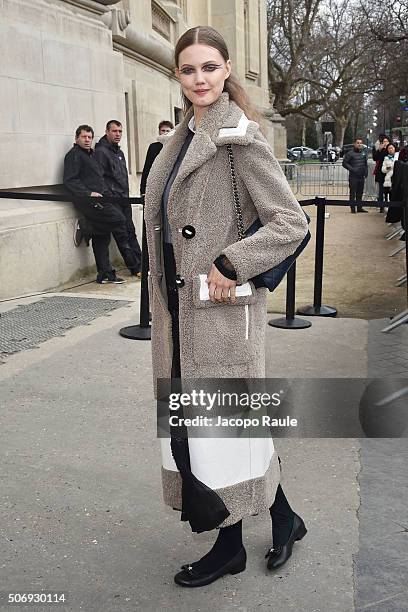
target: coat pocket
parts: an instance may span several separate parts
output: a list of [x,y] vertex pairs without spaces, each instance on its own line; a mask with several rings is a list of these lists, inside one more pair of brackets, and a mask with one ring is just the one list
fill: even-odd
[[230,365],[247,363],[251,353],[251,306],[256,300],[256,289],[251,285],[253,295],[237,297],[235,304],[223,303],[214,303],[209,300],[200,300],[200,282],[198,278],[193,280],[194,326],[193,337],[194,359],[197,364],[211,364]]

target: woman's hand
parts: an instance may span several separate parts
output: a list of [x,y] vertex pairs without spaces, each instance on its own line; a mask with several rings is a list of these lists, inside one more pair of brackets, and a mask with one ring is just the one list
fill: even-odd
[[209,273],[207,276],[207,281],[209,288],[209,297],[212,302],[226,302],[235,303],[236,297],[235,290],[237,282],[235,280],[231,280],[222,275],[221,273],[213,263]]

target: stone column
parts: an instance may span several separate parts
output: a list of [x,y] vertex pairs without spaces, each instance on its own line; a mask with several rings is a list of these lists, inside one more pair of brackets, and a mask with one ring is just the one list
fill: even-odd
[[287,135],[285,123],[285,118],[281,116],[273,106],[273,98],[272,98],[270,107],[262,112],[266,119],[265,123],[269,124],[270,136],[268,139],[271,143],[273,147],[275,156],[279,160],[287,160]]

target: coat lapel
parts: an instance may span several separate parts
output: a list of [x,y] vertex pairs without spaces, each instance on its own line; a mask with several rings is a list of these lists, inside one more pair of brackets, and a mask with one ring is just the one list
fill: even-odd
[[[182,162],[169,194],[168,211],[172,209],[175,197],[187,177],[213,157],[217,151],[217,146],[224,145],[230,143],[246,145],[251,143],[258,128],[258,124],[243,117],[243,112],[234,102],[230,102],[228,93],[224,92],[203,116]],[[148,220],[156,218],[160,211],[162,194],[169,176],[188,133],[188,124],[193,114],[192,106],[186,114],[183,120],[177,127],[173,134],[164,145],[163,150],[156,159],[150,172],[147,184],[146,195],[145,218]]]
[[[217,147],[214,140],[228,113],[229,109],[229,97],[227,93],[223,93],[217,101],[206,111],[201,120],[180,167],[169,194],[168,208],[171,210],[175,196],[179,190],[182,184],[190,174],[203,165],[215,155],[217,151]],[[188,130],[188,122],[193,114],[191,109],[189,109],[187,124]]]
[[[248,145],[253,139],[258,127],[257,123],[249,120],[243,115],[243,111],[230,99],[228,93],[224,92],[220,97],[204,114],[187,150],[171,188],[167,205],[167,210],[169,221],[174,223],[181,222],[185,215],[185,206],[191,206],[195,197],[201,197],[196,188],[190,195],[188,201],[178,196],[187,178],[215,156],[219,147],[229,143],[233,144]],[[148,229],[149,250],[151,251],[151,269],[159,272],[161,257],[161,233],[155,230],[154,226],[160,227],[162,222],[161,213],[161,206],[162,196],[168,179],[187,136],[189,128],[188,124],[193,114],[192,106],[186,114],[183,120],[165,143],[162,150],[155,160],[149,174],[146,190],[144,215]]]

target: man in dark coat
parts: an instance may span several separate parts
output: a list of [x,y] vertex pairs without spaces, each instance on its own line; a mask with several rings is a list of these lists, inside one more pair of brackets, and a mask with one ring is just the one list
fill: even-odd
[[[107,122],[105,134],[96,145],[95,150],[95,156],[103,171],[103,178],[113,196],[120,198],[125,198],[121,201],[113,202],[125,216],[128,240],[136,265],[130,269],[131,274],[140,276],[141,250],[136,235],[135,228],[132,217],[132,205],[128,202],[129,192],[128,172],[124,155],[119,145],[122,135],[123,129],[121,123],[117,120],[111,120]],[[118,244],[119,251],[122,247]]]
[[[160,152],[163,146],[163,142],[157,141],[150,144],[147,152],[144,166],[141,179],[140,188],[140,194],[144,196],[146,189],[146,184],[149,173],[155,159]],[[159,123],[159,136],[162,136],[166,134],[171,132],[174,128],[173,124],[169,121],[164,120]]]
[[363,195],[365,180],[368,175],[368,167],[366,154],[363,150],[363,142],[361,138],[355,138],[353,149],[347,152],[344,157],[342,165],[349,171],[350,208],[352,213],[356,213],[356,204],[358,213],[368,212],[367,210],[363,209],[361,203]]
[[[126,264],[130,268],[138,265],[129,246],[125,218],[122,212],[110,202],[101,204],[91,201],[74,201],[75,206],[81,211],[91,228],[92,244],[98,274],[96,281],[100,283],[124,283],[123,279],[118,278],[110,263],[109,250],[110,234],[113,234]],[[71,150],[66,154],[64,161],[64,184],[71,193],[79,198],[94,197],[108,197],[113,195],[103,177],[102,169],[95,157],[92,145],[94,134],[92,127],[85,125],[81,125],[76,129],[75,143]]]

